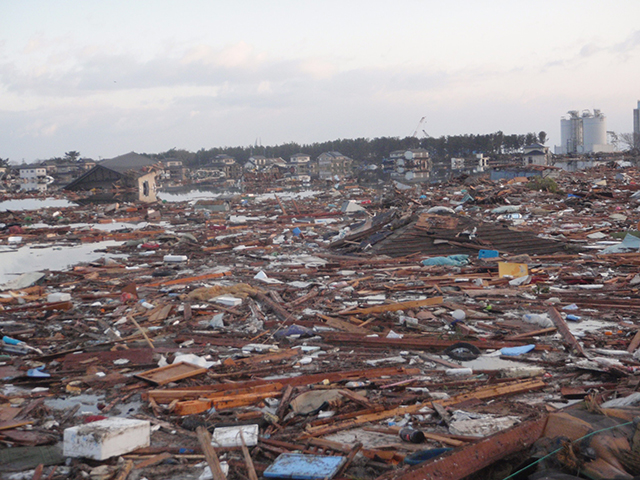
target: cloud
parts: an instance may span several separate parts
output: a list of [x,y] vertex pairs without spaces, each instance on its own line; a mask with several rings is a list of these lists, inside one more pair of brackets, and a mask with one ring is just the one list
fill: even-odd
[[601,50],[601,48],[593,43],[588,43],[590,44],[584,45],[580,51],[580,55],[584,57],[588,57],[593,55],[597,53]]
[[328,79],[337,73],[338,69],[334,63],[325,60],[315,59],[308,59],[299,63],[299,70],[304,74],[310,75],[313,79],[317,80]]
[[640,30],[636,30],[623,41],[619,43],[614,45],[611,49],[613,52],[625,55],[630,53],[634,50],[640,46]]

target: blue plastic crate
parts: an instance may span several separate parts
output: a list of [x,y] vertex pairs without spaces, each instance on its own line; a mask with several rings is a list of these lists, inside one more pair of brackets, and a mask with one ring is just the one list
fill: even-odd
[[288,453],[283,453],[277,457],[273,464],[268,467],[264,472],[263,476],[267,478],[287,478],[297,480],[310,480],[330,478],[334,476],[347,459],[345,457],[337,456],[311,455]]

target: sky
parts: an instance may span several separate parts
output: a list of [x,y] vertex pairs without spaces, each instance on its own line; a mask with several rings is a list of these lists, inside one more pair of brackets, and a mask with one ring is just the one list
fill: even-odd
[[542,0],[525,2],[510,0],[339,0],[178,0],[56,0],[0,0],[0,157],[17,163],[57,157],[72,149],[94,159],[109,158],[132,151],[155,153],[175,148],[193,151],[217,147],[321,142],[343,138],[403,137],[412,135],[423,117],[418,137],[466,134],[548,132],[548,146],[560,143],[560,118],[570,110],[599,109],[607,116],[607,129],[620,133],[633,131],[632,112],[640,97],[640,3],[636,0]]

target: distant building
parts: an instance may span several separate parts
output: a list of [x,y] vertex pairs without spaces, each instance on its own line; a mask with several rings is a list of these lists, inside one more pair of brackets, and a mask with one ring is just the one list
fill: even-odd
[[163,159],[162,161],[164,168],[164,178],[168,178],[176,182],[181,182],[185,180],[188,169],[184,166],[182,161],[178,159],[174,158]]
[[287,167],[287,163],[283,158],[279,157],[268,158],[262,155],[255,155],[250,157],[243,167],[246,171],[261,172],[265,172],[272,171],[275,169],[280,169],[285,170]]
[[311,166],[311,157],[307,154],[299,153],[291,156],[288,163],[289,171],[292,177],[299,177],[301,176],[308,177],[312,171]]
[[545,166],[550,163],[550,153],[549,148],[539,143],[534,143],[534,144],[523,147],[523,161],[524,165],[536,165]]
[[156,192],[157,188],[156,179],[158,173],[162,171],[162,166],[152,159],[133,152],[110,159],[104,160],[69,184],[65,186],[63,190],[78,191],[89,191],[95,189],[100,189],[112,191],[123,191],[129,194],[131,200],[149,203],[157,201]]
[[383,170],[390,173],[391,178],[396,180],[403,181],[421,182],[429,179],[430,177],[433,165],[427,150],[419,148],[420,149],[400,150],[392,151],[389,155],[389,162],[383,161]]
[[20,180],[20,191],[38,191],[43,192],[47,190],[47,184],[54,180],[47,175],[47,168],[43,166],[27,166],[19,168]]
[[582,115],[577,111],[569,111],[567,117],[561,119],[561,145],[555,147],[555,154],[576,154],[599,153],[614,152],[614,146],[607,144],[606,117],[600,110],[594,109],[592,114],[589,110],[583,110]]
[[633,114],[633,122],[634,144],[635,148],[640,148],[640,101],[638,101],[638,108],[634,109]]
[[481,152],[468,157],[460,158],[452,157],[451,159],[451,168],[450,166],[451,173],[456,175],[463,174],[475,174],[484,172],[487,168],[489,158],[484,156]]
[[320,180],[341,179],[351,175],[352,173],[352,166],[353,160],[337,151],[323,152],[317,159],[318,169],[318,175]]

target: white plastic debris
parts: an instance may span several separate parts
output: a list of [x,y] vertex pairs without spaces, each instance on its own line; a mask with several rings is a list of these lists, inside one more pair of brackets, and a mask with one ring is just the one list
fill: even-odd
[[219,427],[215,429],[212,435],[212,445],[215,447],[238,447],[242,445],[242,438],[247,447],[253,446],[257,445],[259,428],[257,424],[253,424],[249,425],[245,425],[226,427]]

